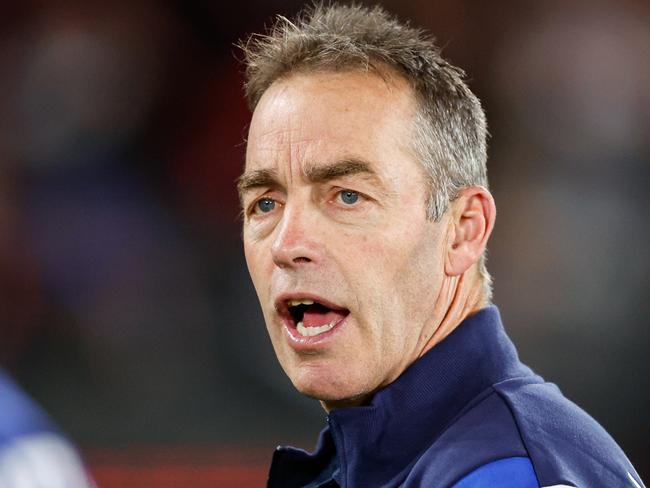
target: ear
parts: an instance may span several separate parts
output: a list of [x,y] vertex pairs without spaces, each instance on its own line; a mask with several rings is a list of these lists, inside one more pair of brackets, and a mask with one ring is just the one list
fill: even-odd
[[447,258],[445,264],[445,273],[451,276],[457,276],[463,273],[478,261],[484,251],[493,228],[496,216],[496,209],[493,197],[485,187],[475,186],[462,190],[457,198],[452,202],[450,210],[451,237],[447,251]]

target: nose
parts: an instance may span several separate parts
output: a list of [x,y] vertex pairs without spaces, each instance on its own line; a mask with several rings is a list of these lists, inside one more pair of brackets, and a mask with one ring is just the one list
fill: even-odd
[[317,233],[317,228],[314,214],[307,207],[294,205],[287,205],[275,230],[275,235],[271,250],[273,261],[275,265],[281,268],[295,267],[318,261],[322,249],[318,242]]

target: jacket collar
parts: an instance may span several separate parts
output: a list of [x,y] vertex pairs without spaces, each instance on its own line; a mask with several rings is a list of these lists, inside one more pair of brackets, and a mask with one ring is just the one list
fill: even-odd
[[412,364],[398,379],[375,395],[370,405],[366,406],[333,410],[328,417],[328,427],[321,433],[316,451],[312,454],[292,448],[280,448],[276,451],[271,469],[269,487],[275,481],[283,486],[293,486],[287,475],[301,487],[322,472],[336,452],[341,470],[334,476],[342,486],[381,486],[402,480],[419,457],[460,413],[493,384],[510,377],[530,374],[530,370],[519,362],[515,348],[503,329],[499,312],[496,306],[490,306],[467,318],[445,339]]

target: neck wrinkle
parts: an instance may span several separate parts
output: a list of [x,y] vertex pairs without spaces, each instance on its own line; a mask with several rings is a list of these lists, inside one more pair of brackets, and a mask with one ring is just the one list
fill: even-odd
[[469,316],[488,305],[488,301],[485,295],[481,281],[478,277],[475,269],[473,267],[472,270],[463,274],[456,278],[452,278],[452,282],[450,283],[451,297],[448,301],[447,308],[439,325],[433,334],[423,347],[418,357],[420,357],[443,340],[452,332]]

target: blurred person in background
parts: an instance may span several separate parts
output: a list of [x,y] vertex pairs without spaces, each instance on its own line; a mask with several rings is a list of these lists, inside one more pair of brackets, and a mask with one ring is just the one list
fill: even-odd
[[4,371],[0,370],[0,488],[90,488],[94,485],[86,471],[74,447],[58,429],[43,410],[28,396],[21,389]]
[[281,17],[266,36],[253,36],[244,44],[247,66],[246,96],[253,113],[247,143],[246,168],[238,183],[244,214],[244,246],[247,262],[276,355],[298,391],[320,401],[329,417],[314,454],[286,446],[275,451],[268,486],[451,486],[458,487],[643,486],[637,473],[617,444],[598,423],[522,363],[503,328],[498,310],[491,302],[491,279],[485,267],[485,248],[497,215],[486,176],[486,122],[480,103],[465,84],[462,71],[446,62],[427,34],[396,21],[381,8],[337,6],[309,8],[293,21]]

